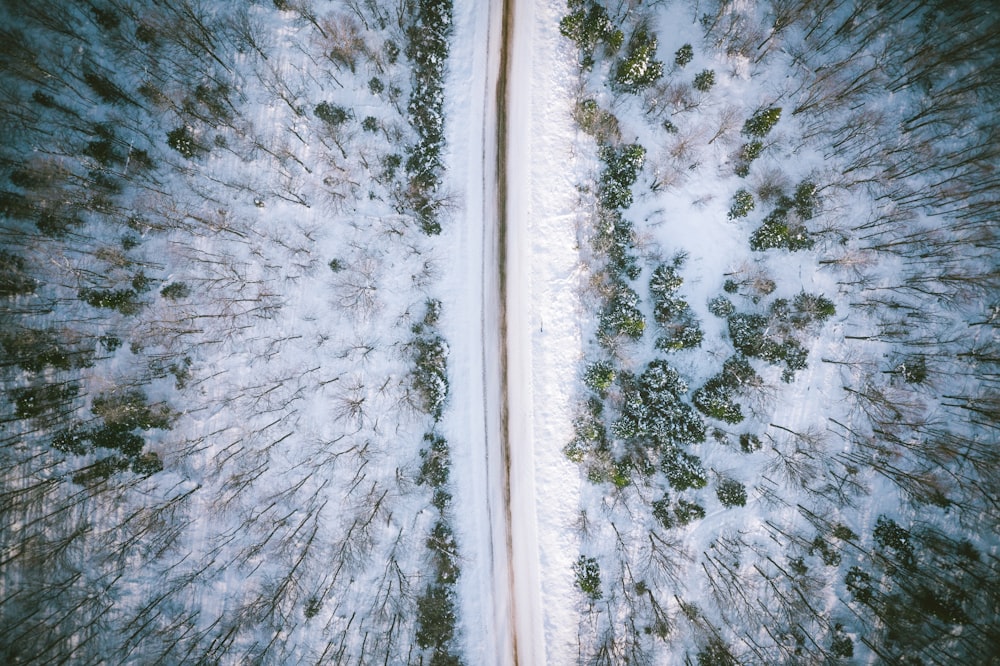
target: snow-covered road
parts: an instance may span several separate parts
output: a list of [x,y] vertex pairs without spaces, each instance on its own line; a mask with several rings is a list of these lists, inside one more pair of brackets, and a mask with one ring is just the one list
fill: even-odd
[[449,105],[452,187],[461,192],[464,217],[454,224],[456,255],[446,268],[455,306],[447,323],[451,348],[452,406],[446,429],[454,452],[455,522],[467,560],[460,589],[461,629],[470,663],[517,664],[563,663],[574,650],[576,628],[573,610],[572,564],[579,550],[572,527],[579,490],[577,470],[560,452],[571,429],[570,394],[562,389],[573,385],[581,348],[577,299],[576,199],[571,111],[574,84],[573,53],[562,50],[557,21],[563,6],[558,0],[493,0],[488,4],[469,0],[456,5]]

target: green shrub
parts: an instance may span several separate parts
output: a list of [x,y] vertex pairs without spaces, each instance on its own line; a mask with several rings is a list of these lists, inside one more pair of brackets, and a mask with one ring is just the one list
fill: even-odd
[[734,400],[731,388],[722,381],[718,375],[707,381],[703,387],[695,391],[692,397],[692,402],[697,409],[707,416],[718,419],[730,424],[740,423],[744,418],[740,404]]
[[700,505],[694,502],[687,501],[683,499],[679,499],[677,504],[674,509],[674,513],[678,521],[682,525],[687,525],[695,520],[699,520],[704,518],[706,514],[704,508]]
[[695,75],[693,84],[694,88],[702,92],[707,92],[714,86],[715,80],[715,71],[706,69]]
[[84,288],[78,291],[78,296],[81,300],[94,307],[112,309],[126,315],[136,314],[142,307],[142,302],[138,300],[138,293],[133,289],[123,289],[109,290]]
[[674,61],[677,66],[684,67],[692,61],[694,55],[692,45],[690,44],[684,44],[676,51]]
[[733,198],[733,202],[727,214],[728,219],[732,220],[745,217],[754,209],[755,205],[753,195],[745,189],[740,189],[735,194]]
[[614,86],[620,90],[632,93],[638,92],[656,82],[663,75],[663,63],[655,59],[657,47],[657,41],[656,37],[640,26],[633,34],[629,40],[626,55],[617,65],[614,75]]
[[631,188],[644,164],[646,152],[640,144],[628,144],[616,150],[609,146],[602,149],[600,156],[605,165],[605,169],[602,173],[598,186],[600,199],[603,206],[610,210],[626,209],[631,206],[633,199]]
[[724,479],[719,482],[716,491],[717,497],[725,507],[745,506],[747,498],[745,486],[740,482],[730,479]]
[[415,367],[413,373],[413,383],[420,400],[420,406],[423,411],[433,416],[435,420],[440,419],[448,392],[447,367],[447,358],[448,350],[444,339],[439,336],[434,336],[417,338],[413,343]]
[[661,463],[664,472],[672,488],[679,492],[689,489],[701,489],[707,484],[707,477],[699,458],[676,448],[668,448],[663,455]]
[[573,568],[577,587],[587,595],[592,601],[596,601],[602,597],[599,565],[595,558],[580,555]]
[[584,376],[584,383],[592,390],[603,395],[615,380],[616,375],[614,367],[609,361],[599,361],[589,365],[586,370]]
[[741,450],[745,453],[751,453],[759,450],[763,447],[760,439],[757,435],[748,433],[740,434],[739,441]]
[[708,305],[708,309],[710,313],[718,317],[723,318],[727,317],[735,312],[735,307],[729,299],[722,295],[718,295],[709,300]]
[[560,31],[562,35],[574,41],[580,50],[581,62],[584,69],[589,69],[593,64],[597,47],[603,44],[608,53],[616,53],[625,38],[623,32],[615,27],[603,6],[594,2],[578,3],[576,10],[560,20]]
[[160,291],[161,296],[170,300],[174,301],[186,298],[190,295],[191,292],[189,287],[186,283],[180,282],[174,282],[163,287]]
[[753,137],[762,138],[766,136],[773,128],[780,118],[782,109],[779,107],[770,107],[770,108],[758,110],[752,117],[745,122],[742,131],[744,135]]
[[350,112],[345,108],[323,101],[314,108],[314,115],[325,123],[335,127],[345,123],[350,117]]

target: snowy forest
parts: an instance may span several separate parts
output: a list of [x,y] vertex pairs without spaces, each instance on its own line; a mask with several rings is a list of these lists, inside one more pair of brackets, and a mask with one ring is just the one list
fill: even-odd
[[[0,0],[0,661],[6,664],[531,664],[490,653],[496,618],[478,592],[497,571],[473,527],[482,432],[461,425],[467,397],[454,391],[469,318],[457,305],[455,260],[465,234],[488,229],[460,177],[461,132],[476,116],[464,106],[470,84],[491,80],[473,50],[501,48],[477,32],[487,12],[531,12],[531,29],[513,37],[567,66],[569,95],[545,80],[550,61],[503,73],[562,118],[557,126],[528,122],[542,154],[548,133],[569,135],[567,231],[547,238],[572,253],[575,308],[562,312],[536,292],[507,296],[540,324],[506,335],[544,359],[561,317],[579,330],[570,385],[555,385],[541,372],[527,378],[537,421],[558,393],[573,406],[569,428],[534,439],[535,475],[566,491],[535,503],[541,545],[570,543],[569,562],[538,556],[541,650],[551,664],[990,664],[1000,657],[1000,214],[1000,11],[987,2],[818,0],[251,0]],[[548,261],[529,246],[525,265]],[[572,517],[553,532],[557,510]]]

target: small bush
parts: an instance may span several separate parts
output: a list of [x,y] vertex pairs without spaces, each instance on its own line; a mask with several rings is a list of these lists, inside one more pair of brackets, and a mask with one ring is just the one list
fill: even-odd
[[780,118],[782,109],[779,107],[771,107],[766,109],[762,109],[758,111],[749,119],[745,123],[741,133],[747,136],[762,138],[766,136],[773,128]]
[[715,71],[706,69],[695,75],[693,84],[694,88],[702,92],[707,92],[714,86],[715,80]]
[[625,92],[635,93],[655,83],[663,75],[663,63],[655,59],[657,47],[657,41],[656,37],[640,26],[629,39],[626,56],[617,64],[614,75],[614,86]]
[[674,509],[674,513],[678,521],[682,525],[687,525],[695,520],[699,520],[704,518],[706,514],[704,508],[699,504],[680,499]]
[[588,366],[584,375],[584,383],[592,390],[603,395],[615,380],[616,374],[614,367],[610,362],[604,361],[598,361]]
[[709,312],[715,316],[722,318],[726,318],[727,317],[735,312],[735,307],[729,299],[722,295],[718,295],[709,300],[708,305]]
[[644,164],[646,152],[640,144],[628,144],[617,150],[611,147],[605,147],[601,152],[601,158],[606,167],[600,178],[599,185],[599,195],[602,205],[609,210],[626,209],[631,206],[633,199],[631,188]]
[[719,484],[716,490],[717,497],[725,507],[745,506],[747,497],[745,486],[740,482],[730,479],[723,479]]
[[596,601],[602,597],[599,565],[595,558],[591,558],[581,555],[573,566],[576,584],[592,601]]
[[692,45],[690,44],[683,44],[675,53],[674,63],[679,67],[684,67],[692,61],[694,55]]
[[342,107],[323,101],[314,108],[314,115],[325,123],[335,127],[340,125],[347,121],[350,117],[350,112]]
[[759,450],[763,447],[760,439],[757,435],[749,433],[740,434],[739,441],[741,450],[745,453],[751,453]]
[[138,293],[133,289],[104,290],[84,288],[78,292],[78,296],[81,300],[94,307],[112,309],[126,315],[136,314],[141,308],[142,304],[138,299]]
[[376,77],[372,77],[368,83],[368,87],[370,91],[373,95],[381,95],[385,88],[383,82]]
[[168,145],[182,156],[189,159],[208,152],[207,150],[198,143],[191,128],[187,126],[181,126],[167,133],[167,141]]
[[678,449],[672,449],[665,452],[662,461],[662,468],[672,488],[679,492],[689,489],[701,489],[707,484],[707,477],[699,458]]
[[419,397],[421,409],[432,416],[436,420],[440,419],[448,392],[447,367],[447,356],[448,350],[444,339],[439,336],[418,338],[414,342],[414,356],[415,368],[413,372],[413,383]]
[[191,292],[189,287],[186,283],[180,282],[174,282],[163,287],[160,291],[161,296],[170,300],[175,301],[186,298],[189,296]]
[[732,220],[745,217],[754,209],[755,204],[753,196],[750,192],[745,189],[740,189],[735,193],[731,207],[727,215],[728,219]]
[[362,122],[362,128],[366,131],[376,133],[379,129],[379,124],[378,119],[372,116],[367,116]]

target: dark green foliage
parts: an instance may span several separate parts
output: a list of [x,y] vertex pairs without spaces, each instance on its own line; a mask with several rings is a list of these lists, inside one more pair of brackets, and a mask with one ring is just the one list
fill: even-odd
[[571,460],[578,463],[583,461],[586,455],[594,449],[605,450],[608,444],[606,428],[601,417],[603,408],[601,401],[592,396],[588,401],[586,411],[574,421],[574,438],[563,450],[564,454]]
[[695,75],[693,83],[694,88],[702,92],[707,92],[715,85],[715,71],[706,69]]
[[633,33],[629,40],[625,56],[617,64],[613,79],[615,87],[626,92],[635,93],[655,83],[663,74],[663,63],[655,59],[657,48],[657,40],[655,35],[650,32],[644,27],[640,25]]
[[98,340],[102,347],[108,352],[113,352],[119,348],[122,343],[121,339],[113,335],[106,335],[100,337]]
[[733,198],[733,202],[727,214],[728,219],[732,220],[745,217],[754,209],[755,205],[753,195],[745,189],[740,189],[735,194]]
[[749,433],[744,433],[739,436],[740,448],[745,453],[751,453],[759,450],[763,447],[760,439],[757,435]]
[[106,425],[120,427],[128,431],[139,429],[145,430],[154,429],[169,429],[173,415],[170,409],[163,404],[149,405],[146,396],[142,391],[133,389],[114,393],[102,393],[93,400],[91,410],[95,415],[103,418]]
[[868,603],[873,600],[874,590],[870,575],[858,566],[852,566],[845,577],[845,583],[849,591],[854,599],[862,603]]
[[25,220],[32,219],[35,215],[35,208],[29,199],[21,194],[7,191],[0,191],[0,214],[12,219],[20,219]]
[[599,361],[589,365],[584,374],[584,383],[592,390],[603,395],[615,380],[616,374],[613,365],[607,361]]
[[922,355],[909,355],[897,366],[896,370],[902,377],[905,382],[913,384],[922,384],[928,378],[928,370],[925,357]]
[[328,266],[332,272],[337,273],[341,272],[345,267],[342,261],[339,259],[334,258],[329,261]]
[[802,181],[796,188],[793,200],[794,209],[797,215],[803,220],[808,220],[813,218],[817,204],[817,186],[810,181]]
[[694,55],[692,45],[690,44],[684,44],[676,51],[674,61],[677,66],[684,67],[692,61]]
[[687,501],[683,499],[679,499],[674,509],[674,513],[680,525],[686,525],[696,520],[701,520],[706,516],[704,508],[700,505],[694,502]]
[[374,95],[379,95],[383,92],[385,88],[383,82],[376,77],[372,77],[368,83],[369,91]]
[[145,275],[144,271],[140,270],[136,274],[131,281],[131,285],[133,290],[138,293],[146,293],[152,288],[153,279]]
[[200,145],[195,137],[191,128],[187,126],[181,126],[167,133],[167,145],[186,158],[192,158],[208,152],[205,148]]
[[779,206],[765,218],[761,226],[752,233],[750,240],[750,249],[757,251],[763,251],[769,249],[787,249],[791,251],[810,249],[814,246],[814,241],[811,237],[809,232],[803,225],[795,223],[788,219],[788,209]]
[[723,382],[719,375],[709,379],[704,386],[695,391],[692,397],[692,402],[697,409],[707,416],[732,424],[740,423],[744,418],[740,404],[733,398],[732,389]]
[[443,510],[450,500],[450,495],[445,488],[448,481],[450,468],[450,455],[446,440],[438,434],[429,433],[424,435],[425,448],[420,451],[422,461],[417,480],[418,485],[426,484],[432,487],[434,491],[432,502],[437,509]]
[[830,651],[836,657],[849,658],[853,657],[854,653],[853,641],[844,631],[843,624],[835,623],[833,630],[833,635],[831,640]]
[[611,210],[626,209],[631,206],[633,199],[631,188],[644,164],[646,151],[640,144],[628,144],[616,149],[609,146],[602,148],[600,155],[605,165],[605,169],[601,175],[598,187],[601,203],[607,209]]
[[623,399],[620,417],[613,424],[611,430],[616,437],[628,441],[635,441],[655,450],[663,447],[705,441],[705,426],[694,410],[681,399],[688,388],[677,372],[660,358],[650,363],[639,378],[624,374],[620,377]]
[[134,104],[127,94],[111,80],[102,74],[85,67],[83,76],[84,82],[105,102],[111,104],[117,104],[121,103]]
[[679,265],[676,261],[669,264],[664,263],[657,266],[652,273],[649,284],[649,288],[652,296],[657,299],[667,298],[672,296],[680,287],[683,283],[683,279],[678,272]]
[[697,666],[739,666],[739,662],[735,659],[724,642],[717,637],[713,637],[697,654]]
[[79,384],[75,382],[68,382],[60,384],[44,384],[39,386],[17,387],[10,389],[9,398],[15,403],[15,415],[19,418],[35,418],[54,410],[76,398],[80,388]]
[[182,282],[174,282],[163,287],[160,291],[161,296],[170,300],[174,301],[186,298],[191,294],[190,289],[188,285]]
[[433,416],[435,420],[440,419],[448,392],[447,367],[447,346],[443,338],[437,335],[423,337],[418,337],[413,343],[415,368],[413,372],[413,383],[420,400],[420,406],[422,410]]
[[84,455],[88,450],[87,444],[89,437],[87,432],[79,428],[72,428],[59,431],[53,437],[51,444],[53,448],[59,451],[76,455]]
[[893,554],[896,560],[907,567],[912,567],[915,563],[915,555],[909,532],[900,526],[893,520],[883,515],[878,517],[873,533],[873,538],[878,545]]
[[673,527],[675,523],[674,516],[670,509],[669,496],[665,494],[663,498],[659,500],[655,500],[652,504],[652,515],[665,529],[669,529]]
[[322,608],[322,603],[320,599],[315,596],[311,596],[307,601],[303,612],[304,616],[307,620],[316,616]]
[[442,653],[449,654],[448,646],[454,635],[456,616],[452,591],[450,586],[441,584],[431,584],[417,602],[417,622],[416,639],[419,646],[425,649],[430,648],[434,650],[434,654]]
[[61,238],[67,235],[73,227],[82,226],[82,221],[72,214],[60,211],[40,211],[38,215],[35,219],[36,228],[44,235],[53,238]]
[[436,579],[438,583],[450,585],[454,584],[460,574],[457,558],[457,547],[451,527],[441,518],[435,524],[427,541],[427,545],[433,556]]
[[443,168],[440,156],[444,143],[443,85],[445,65],[448,60],[448,41],[452,28],[452,0],[418,0],[413,20],[406,30],[406,55],[411,60],[413,85],[408,106],[409,120],[417,135],[417,142],[409,147],[406,168],[411,180],[407,195],[410,208],[415,212],[422,230],[429,235],[440,233],[441,228],[437,218],[437,210],[440,204],[433,199],[440,184],[440,173]]
[[595,558],[591,558],[581,555],[574,565],[574,570],[576,585],[593,601],[599,600],[602,596],[599,565]]
[[378,119],[372,116],[367,116],[362,122],[362,127],[365,131],[372,132],[377,132],[379,128],[379,124]]
[[84,486],[89,486],[107,479],[119,472],[128,469],[130,463],[127,459],[117,456],[112,456],[103,458],[74,474],[72,478],[73,483]]
[[735,480],[729,479],[724,479],[719,482],[716,491],[717,497],[725,507],[745,506],[747,498],[745,486],[741,483]]
[[128,425],[118,424],[104,426],[93,431],[89,435],[89,439],[94,447],[119,451],[128,458],[134,458],[140,454],[145,444],[143,438],[129,430]]
[[663,121],[662,126],[665,131],[670,134],[676,134],[679,130],[675,124],[670,120],[668,119]]
[[723,318],[727,317],[735,312],[735,307],[731,301],[724,296],[720,295],[712,298],[708,303],[708,309],[710,313],[718,317]]
[[707,484],[707,476],[702,466],[699,458],[674,447],[670,447],[665,451],[661,462],[662,468],[672,488],[679,492],[689,489],[701,489]]
[[760,378],[750,364],[746,357],[741,354],[737,354],[726,360],[720,373],[710,378],[703,387],[697,390],[692,397],[693,404],[704,414],[731,424],[739,423],[744,419],[741,406],[733,397],[734,392],[758,385]]
[[641,337],[645,328],[645,319],[638,307],[639,297],[629,285],[622,281],[615,281],[612,286],[612,290],[599,321],[599,335],[603,340],[608,340],[623,336],[635,340]]
[[27,272],[24,258],[0,249],[0,298],[29,294],[33,293],[38,284]]
[[665,332],[664,336],[658,338],[655,344],[657,349],[672,352],[699,346],[703,339],[703,332],[698,321],[690,307],[685,301],[674,296],[683,282],[677,270],[683,265],[684,255],[679,255],[669,264],[661,264],[654,269],[649,284],[650,292],[653,298],[654,317]]
[[742,130],[742,134],[753,137],[763,138],[771,131],[780,118],[782,109],[779,107],[771,107],[766,109],[762,109],[756,112],[751,118],[746,121]]
[[336,127],[346,122],[351,116],[350,112],[345,108],[323,101],[318,104],[314,109],[314,115],[321,120],[329,125]]
[[81,300],[94,307],[112,309],[126,315],[132,315],[139,311],[143,304],[138,299],[138,293],[133,289],[118,289],[112,290],[83,288],[78,292],[78,296]]
[[431,298],[425,299],[425,311],[422,323],[426,326],[430,327],[434,326],[438,323],[442,309],[442,303],[439,299]]
[[95,351],[91,340],[85,345],[79,344],[72,346],[63,341],[57,329],[35,329],[24,328],[10,331],[0,332],[0,347],[4,352],[4,362],[14,365],[31,372],[39,372],[48,367],[63,370],[74,368],[89,367]]
[[600,209],[598,213],[599,217],[598,235],[594,243],[595,249],[607,255],[609,261],[608,268],[616,279],[636,279],[641,272],[636,259],[630,252],[633,241],[632,224],[622,216],[620,211]]
[[607,53],[612,54],[619,49],[624,39],[623,32],[615,27],[603,6],[594,2],[581,3],[569,14],[560,20],[560,31],[562,35],[574,41],[578,45],[582,67],[587,70],[593,65],[595,53],[598,46],[603,45]]
[[677,318],[664,326],[665,335],[658,338],[655,343],[655,349],[672,352],[699,347],[704,338],[704,334],[697,319],[693,315],[690,309],[686,309],[683,317]]
[[813,555],[819,553],[825,565],[830,566],[835,566],[839,565],[842,559],[840,553],[828,542],[822,536],[817,535],[814,539],[808,551],[809,555]]
[[757,314],[735,313],[728,318],[729,333],[735,349],[746,356],[760,358],[774,364],[783,364],[785,368],[782,377],[783,381],[790,382],[794,377],[794,372],[806,368],[807,350],[793,337],[775,338],[770,330],[771,320],[767,317]]

